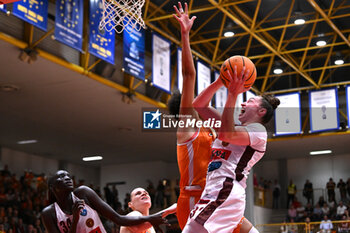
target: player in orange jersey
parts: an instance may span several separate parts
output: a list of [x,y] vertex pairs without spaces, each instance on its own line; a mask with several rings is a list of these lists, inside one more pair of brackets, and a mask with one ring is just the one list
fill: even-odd
[[[207,169],[211,158],[211,146],[213,141],[216,137],[215,131],[209,128],[191,128],[193,129],[178,128],[177,133],[177,156],[180,173],[180,195],[178,199],[177,218],[182,230],[186,223],[191,210],[200,198],[202,192],[205,186]],[[189,33],[195,19],[195,16],[189,19],[187,5],[185,2],[185,12],[183,9],[181,3],[179,3],[179,9],[175,6],[176,15],[173,16],[178,20],[181,27],[182,51],[182,68],[183,82],[182,95],[178,92],[174,93],[168,104],[168,107],[171,114],[177,116],[179,120],[186,121],[189,116],[194,119],[199,120],[199,116],[193,107],[196,71],[194,65],[190,46]],[[258,232],[246,218],[242,219],[234,231],[234,233],[254,233]]]

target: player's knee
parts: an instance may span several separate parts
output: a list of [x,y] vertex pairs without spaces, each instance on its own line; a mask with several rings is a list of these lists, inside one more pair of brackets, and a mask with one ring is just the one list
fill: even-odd
[[249,233],[259,233],[259,232],[254,226],[250,229]]

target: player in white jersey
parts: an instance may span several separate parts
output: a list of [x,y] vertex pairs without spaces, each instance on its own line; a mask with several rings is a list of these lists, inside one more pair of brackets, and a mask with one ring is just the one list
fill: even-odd
[[259,96],[250,99],[246,102],[242,104],[242,110],[239,116],[242,126],[235,126],[233,117],[235,105],[238,94],[248,90],[244,88],[244,77],[248,77],[249,70],[243,69],[242,73],[237,75],[237,67],[234,67],[234,73],[233,78],[227,71],[227,74],[231,79],[228,89],[228,96],[222,116],[216,109],[208,106],[215,93],[219,89],[223,86],[222,80],[218,79],[207,88],[194,100],[193,105],[197,111],[204,120],[211,118],[220,119],[222,124],[219,130],[218,138],[214,142],[212,148],[212,159],[208,167],[207,180],[205,188],[199,201],[192,212],[188,221],[183,231],[185,233],[193,232],[200,233],[204,232],[227,233],[231,233],[238,223],[242,219],[245,207],[245,191],[247,175],[254,164],[260,160],[264,153],[266,148],[267,136],[266,129],[262,124],[267,123],[271,118],[275,109],[279,104],[279,100],[270,95]]
[[100,214],[119,225],[129,226],[134,225],[143,224],[147,227],[151,227],[151,223],[158,230],[159,225],[166,222],[166,220],[162,218],[162,213],[158,213],[154,215],[146,216],[122,216],[117,213],[94,192],[93,190],[86,186],[81,186],[74,190],[72,179],[67,171],[59,170],[54,176],[49,179],[49,200],[51,204],[42,211],[42,220],[47,231],[51,233],[106,233],[98,214]]
[[[148,193],[145,189],[138,187],[140,188],[136,188],[131,192],[130,197],[130,201],[128,204],[129,208],[133,210],[133,211],[128,214],[128,216],[148,216],[149,214],[149,209],[151,208],[152,202],[151,204],[151,199]],[[121,233],[155,233],[155,231],[153,227],[148,227],[143,224],[139,225],[126,227],[126,226],[121,227],[120,232]],[[176,213],[176,204],[173,204],[173,205],[162,211],[162,216],[165,217],[170,214],[172,214]]]

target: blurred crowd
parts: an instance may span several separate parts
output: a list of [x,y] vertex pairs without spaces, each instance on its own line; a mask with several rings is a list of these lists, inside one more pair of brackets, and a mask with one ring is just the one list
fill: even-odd
[[[19,176],[9,170],[6,164],[0,172],[0,233],[47,233],[41,221],[41,212],[43,208],[49,204],[47,194],[48,187],[47,184],[47,177],[43,174],[35,174],[30,171],[25,171]],[[169,180],[161,179],[156,188],[151,181],[148,181],[147,191],[148,191],[152,200],[152,208],[156,211],[170,206],[173,202],[171,197],[172,195],[179,196],[179,191],[178,184],[171,186]],[[103,195],[101,195],[100,188],[89,185],[93,190],[120,214],[125,215],[131,211],[128,206],[130,199],[130,193],[126,194],[123,204],[119,201],[119,196],[116,184],[107,184],[103,190]],[[118,233],[120,227],[113,223],[102,218],[106,231],[110,233]],[[74,188],[85,184],[84,180],[76,180],[73,175]],[[174,223],[172,228],[178,229]],[[170,228],[167,232],[171,232]]]

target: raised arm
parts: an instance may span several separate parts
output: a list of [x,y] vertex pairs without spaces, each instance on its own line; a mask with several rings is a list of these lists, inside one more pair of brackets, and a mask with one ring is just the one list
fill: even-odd
[[83,197],[87,199],[89,203],[92,207],[94,209],[100,214],[106,218],[110,219],[110,220],[119,225],[126,226],[136,225],[144,223],[146,228],[151,226],[151,224],[157,229],[162,224],[166,223],[166,220],[162,218],[161,214],[157,214],[148,216],[124,216],[120,215],[115,211],[96,194],[93,190],[86,186],[81,186],[76,189],[75,193],[78,197],[82,198]]
[[218,111],[214,108],[210,106],[209,105],[209,104],[212,99],[214,95],[223,85],[221,79],[218,79],[215,81],[205,89],[197,96],[193,102],[193,105],[196,111],[198,112],[202,119],[206,120],[210,118],[215,118],[213,119],[219,120],[221,119],[221,115],[219,111]]
[[[234,66],[234,71],[233,78],[228,71],[226,75],[230,77],[230,83],[228,87],[228,95],[226,103],[223,112],[221,120],[222,124],[219,130],[218,138],[223,141],[233,144],[238,145],[249,145],[250,143],[249,135],[245,128],[240,126],[235,126],[233,116],[234,118],[234,113],[237,96],[245,91],[248,91],[244,87],[244,81],[243,77],[245,70],[245,66],[242,70],[241,74],[237,75],[237,68],[238,67]],[[249,77],[249,69],[244,77]]]
[[184,114],[188,115],[189,114],[194,115],[195,113],[193,107],[192,102],[194,98],[194,91],[196,75],[196,72],[191,51],[190,44],[190,38],[189,34],[196,16],[193,16],[190,20],[188,13],[188,7],[186,2],[184,11],[180,2],[178,4],[178,9],[174,4],[174,7],[176,14],[173,14],[174,18],[179,22],[181,29],[182,53],[182,65],[183,85],[181,101],[180,108],[180,114]]
[[[179,120],[186,120],[186,116],[190,116],[193,118],[198,118],[197,112],[194,109],[192,104],[194,97],[195,84],[196,76],[196,72],[191,51],[190,44],[190,38],[189,34],[196,16],[193,16],[190,20],[188,13],[188,7],[186,2],[185,5],[185,11],[182,7],[182,5],[179,1],[178,5],[178,9],[174,4],[174,9],[177,14],[173,14],[174,18],[179,22],[181,29],[182,53],[182,69],[183,83],[179,114],[180,114]],[[177,139],[178,143],[182,143],[190,139],[195,131],[192,129],[190,130],[182,128],[178,128],[177,133]]]

